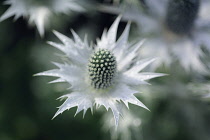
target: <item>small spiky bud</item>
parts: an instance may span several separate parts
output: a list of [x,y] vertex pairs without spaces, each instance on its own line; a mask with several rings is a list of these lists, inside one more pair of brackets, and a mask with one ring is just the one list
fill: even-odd
[[98,51],[94,52],[94,53],[91,57],[89,61],[88,69],[89,73],[90,81],[91,79],[91,84],[94,88],[99,89],[104,89],[109,87],[112,85],[113,85],[115,74],[116,76],[116,59],[114,55],[109,51],[104,49],[99,49]]
[[169,0],[169,1],[167,9],[166,20],[165,18],[166,25],[168,28],[170,30],[175,33],[180,34],[185,34],[189,33],[192,28],[197,15],[199,10],[199,6],[200,0]]

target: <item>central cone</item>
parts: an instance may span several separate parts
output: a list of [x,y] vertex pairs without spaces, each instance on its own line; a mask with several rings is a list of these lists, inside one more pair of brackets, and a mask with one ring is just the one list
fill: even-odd
[[113,85],[115,74],[116,76],[116,59],[114,55],[109,51],[104,49],[99,49],[101,50],[96,51],[91,57],[89,61],[88,69],[89,73],[90,81],[91,79],[91,84],[94,88],[99,89],[104,89],[109,87],[112,85]]

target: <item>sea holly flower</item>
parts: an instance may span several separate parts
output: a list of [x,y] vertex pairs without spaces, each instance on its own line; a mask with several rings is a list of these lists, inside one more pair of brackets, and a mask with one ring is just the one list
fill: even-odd
[[163,65],[168,66],[168,67],[175,62],[179,62],[179,63],[187,72],[191,71],[198,72],[204,74],[209,73],[205,63],[201,60],[206,56],[202,50],[202,46],[203,47],[210,51],[210,40],[209,42],[210,34],[210,19],[208,15],[210,4],[208,0],[147,0],[142,3],[139,1],[140,5],[134,5],[128,4],[130,6],[122,5],[123,8],[119,8],[119,6],[101,6],[99,10],[103,11],[117,14],[122,13],[125,20],[130,20],[134,21],[137,25],[139,29],[139,35],[142,37],[146,37],[149,41],[143,45],[145,45],[140,52],[141,57],[148,57],[155,56],[159,58],[156,62],[152,64],[152,69],[156,69]]
[[6,12],[0,17],[0,22],[12,16],[14,16],[14,20],[18,19],[20,17],[28,18],[30,24],[35,24],[37,27],[40,36],[44,36],[44,34],[45,26],[49,23],[48,20],[53,17],[51,16],[54,14],[59,14],[64,13],[62,14],[67,14],[71,11],[83,12],[86,10],[81,6],[74,0],[58,0],[60,1],[54,0],[7,0],[3,3],[10,6]]
[[83,116],[90,107],[92,111],[94,106],[98,107],[103,106],[107,109],[111,109],[114,116],[116,126],[117,126],[120,115],[122,115],[121,108],[123,102],[128,108],[128,103],[129,103],[148,109],[145,105],[134,96],[135,93],[138,93],[137,86],[143,84],[149,84],[144,80],[146,80],[165,75],[160,73],[148,73],[144,72],[140,73],[141,70],[154,61],[154,59],[148,60],[139,60],[138,55],[138,51],[144,41],[137,42],[136,44],[132,45],[127,42],[129,33],[130,23],[129,23],[120,37],[116,42],[117,29],[120,21],[120,17],[118,17],[108,31],[104,30],[101,40],[97,40],[97,45],[89,46],[86,40],[82,41],[78,35],[73,30],[72,33],[75,41],[55,31],[55,35],[61,40],[63,44],[53,43],[55,42],[49,42],[49,44],[57,48],[63,52],[68,59],[64,64],[58,63],[53,63],[59,68],[37,74],[35,75],[44,76],[51,76],[58,77],[58,79],[50,83],[67,82],[70,84],[71,93],[62,96],[58,99],[66,99],[64,103],[59,108],[54,117],[73,107],[78,107],[75,115],[83,110]]

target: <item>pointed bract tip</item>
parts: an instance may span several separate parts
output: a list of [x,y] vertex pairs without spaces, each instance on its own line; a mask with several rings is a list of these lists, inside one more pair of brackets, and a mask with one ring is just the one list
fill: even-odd
[[70,29],[70,30],[73,35],[76,34],[78,34],[72,29]]
[[56,117],[61,113],[57,113],[56,111],[56,113],[51,120],[55,119],[55,117]]
[[33,74],[33,76],[43,76],[42,72],[40,73]]
[[54,30],[51,31],[55,34],[55,35],[59,33],[58,31]]

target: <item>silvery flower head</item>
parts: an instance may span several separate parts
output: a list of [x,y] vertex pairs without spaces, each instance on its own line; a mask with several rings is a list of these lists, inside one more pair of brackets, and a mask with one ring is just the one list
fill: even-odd
[[141,60],[137,57],[139,48],[140,48],[143,42],[141,41],[134,44],[128,44],[127,39],[128,39],[130,24],[128,24],[119,39],[116,42],[117,29],[120,21],[120,17],[118,17],[108,31],[104,30],[101,40],[97,40],[97,45],[93,46],[88,45],[87,41],[82,41],[77,34],[73,30],[74,41],[71,39],[57,32],[54,32],[57,37],[62,41],[62,44],[51,42],[49,44],[57,48],[63,52],[68,59],[64,64],[58,63],[53,63],[59,68],[36,74],[38,75],[59,77],[52,83],[61,82],[69,82],[71,93],[61,96],[60,99],[66,99],[64,103],[59,108],[54,117],[66,110],[76,106],[77,108],[76,114],[83,110],[83,116],[90,107],[92,111],[94,106],[98,107],[103,106],[107,109],[111,109],[114,116],[116,126],[117,126],[120,115],[122,115],[121,111],[122,103],[124,103],[128,108],[128,103],[129,103],[148,109],[145,105],[134,96],[135,93],[138,93],[137,86],[143,84],[147,84],[146,80],[165,75],[158,73],[146,73],[144,72],[140,73],[141,70],[154,61],[154,59],[148,60]]
[[42,36],[44,35],[45,26],[49,23],[49,18],[52,17],[53,14],[59,14],[64,13],[62,14],[67,14],[71,11],[73,11],[82,12],[86,10],[81,6],[74,0],[42,0],[7,0],[4,2],[6,5],[10,5],[9,9],[0,17],[0,21],[2,21],[12,16],[14,16],[14,18],[15,20],[19,18],[20,17],[28,18],[30,24],[35,24],[41,37]]
[[140,36],[147,37],[149,41],[147,42],[140,52],[143,57],[158,56],[159,58],[152,66],[154,70],[159,67],[163,64],[168,66],[177,60],[186,71],[190,71],[190,70],[202,73],[206,73],[208,71],[205,65],[201,60],[204,56],[204,54],[200,47],[206,47],[206,49],[210,50],[210,40],[209,42],[210,34],[210,19],[207,15],[208,11],[209,11],[207,7],[210,7],[210,2],[207,0],[146,0],[142,7],[140,8],[135,5],[127,7],[123,6],[123,10],[117,7],[112,7],[102,6],[101,10],[108,12],[117,13],[123,13],[124,19],[128,20],[132,20],[138,25],[139,31]]

